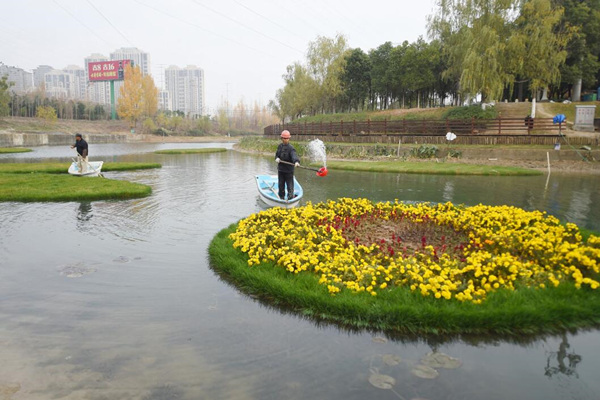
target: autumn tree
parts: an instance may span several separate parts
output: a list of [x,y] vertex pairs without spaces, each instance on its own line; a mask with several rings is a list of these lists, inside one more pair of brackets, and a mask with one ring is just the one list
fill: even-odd
[[143,97],[143,83],[142,74],[139,66],[132,66],[129,64],[125,67],[124,74],[124,82],[120,89],[120,95],[118,102],[117,110],[119,117],[130,121],[130,127],[134,128],[144,112]]
[[57,114],[55,109],[51,106],[39,106],[41,107],[37,107],[36,116],[36,117],[44,120],[48,125],[52,125],[56,123],[57,119]]
[[158,110],[158,94],[159,92],[151,76],[147,75],[142,78],[142,96],[143,112],[143,116],[147,118],[153,118],[157,114]]

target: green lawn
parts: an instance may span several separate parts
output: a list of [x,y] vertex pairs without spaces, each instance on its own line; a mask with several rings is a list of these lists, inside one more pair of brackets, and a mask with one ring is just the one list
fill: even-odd
[[591,327],[600,325],[600,290],[576,289],[573,284],[543,289],[519,288],[515,291],[499,291],[491,293],[482,304],[424,297],[408,288],[397,288],[381,292],[375,297],[365,292],[355,293],[344,290],[334,296],[329,294],[326,286],[318,283],[319,277],[310,273],[292,274],[272,263],[248,267],[246,254],[234,247],[228,235],[236,230],[235,224],[216,234],[209,247],[211,267],[223,279],[236,287],[242,292],[272,306],[318,320],[336,323],[349,327],[382,330],[392,333],[409,334],[499,334],[518,337],[524,334],[537,334],[559,332],[572,328]]
[[326,167],[333,169],[359,171],[378,172],[406,173],[425,174],[460,175],[491,175],[514,176],[540,175],[543,173],[537,170],[514,167],[493,166],[470,164],[462,164],[447,162],[437,162],[433,161],[425,162],[415,162],[399,161],[329,161]]
[[151,186],[119,180],[100,178],[77,177],[65,174],[61,175],[45,173],[18,174],[12,173],[0,173],[0,201],[5,202],[9,201],[28,202],[100,200],[115,199],[127,199],[144,197],[150,195],[152,191]]
[[[67,173],[70,163],[0,163],[0,173],[43,173],[56,174]],[[102,172],[119,171],[146,169],[161,168],[161,164],[157,163],[144,163],[122,162],[107,162],[103,164]]]
[[[150,186],[119,180],[115,180],[98,177],[78,177],[67,174],[69,163],[0,163],[0,201],[17,201],[21,202],[68,201],[119,199],[126,199],[144,197],[150,195],[152,191]],[[162,166],[157,163],[134,163],[117,162],[104,164],[101,172],[157,168]]]
[[224,152],[228,150],[225,148],[198,148],[194,149],[174,149],[158,150],[153,153],[160,154],[194,154],[207,153]]
[[33,150],[26,148],[14,147],[8,148],[4,148],[0,147],[0,154],[13,153],[17,153],[30,152]]

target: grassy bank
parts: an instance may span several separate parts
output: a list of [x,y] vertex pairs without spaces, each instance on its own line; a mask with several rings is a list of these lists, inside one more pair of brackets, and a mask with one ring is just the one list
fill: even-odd
[[225,152],[228,150],[224,148],[198,148],[196,149],[174,149],[158,150],[153,153],[158,154],[167,154],[171,155],[178,154],[195,154],[208,153]]
[[13,147],[8,148],[4,148],[0,147],[0,154],[14,153],[18,153],[31,152],[32,150],[27,148]]
[[[328,158],[346,159],[354,161],[328,161],[327,166],[332,169],[379,172],[461,175],[538,175],[542,172],[531,169],[488,165],[468,164],[462,164],[454,162],[438,162],[432,158],[428,160],[419,158],[413,154],[421,154],[425,151],[434,156],[441,151],[440,147],[429,145],[424,146],[410,145],[403,145],[401,157],[398,157],[398,145],[370,144],[337,144],[326,143],[326,151]],[[236,146],[241,149],[265,154],[274,155],[279,141],[256,138],[244,138]],[[299,156],[303,157],[307,156],[306,151],[307,142],[295,142],[293,144]],[[452,151],[459,153],[457,148],[453,146]],[[356,160],[369,160],[368,162]]]
[[329,161],[327,165],[329,169],[334,169],[356,171],[379,172],[422,174],[457,175],[487,175],[510,176],[518,176],[541,175],[541,171],[530,169],[514,167],[493,166],[470,164],[463,164],[447,162],[439,162],[431,161],[427,162],[371,161]]
[[144,197],[150,195],[153,190],[149,186],[125,181],[99,178],[85,178],[45,173],[20,174],[12,173],[0,173],[0,201],[6,202],[8,201],[29,202],[98,200],[119,199],[128,199]]
[[[0,173],[35,173],[58,174],[66,174],[71,163],[0,163]],[[148,169],[161,168],[161,164],[157,163],[145,163],[123,162],[108,162],[103,164],[102,172],[121,171],[144,169]]]
[[600,292],[583,289],[578,290],[570,284],[545,289],[521,288],[517,291],[502,290],[489,294],[487,300],[481,304],[455,301],[440,301],[431,297],[424,297],[405,288],[383,291],[375,297],[363,292],[358,294],[343,290],[332,297],[326,286],[319,284],[318,276],[303,272],[292,274],[272,263],[264,263],[248,267],[246,254],[234,248],[229,234],[235,231],[234,224],[218,233],[209,246],[211,266],[221,277],[244,293],[255,297],[272,306],[313,318],[355,328],[366,328],[406,334],[502,334],[513,335],[558,332],[570,328],[597,326],[600,322]]

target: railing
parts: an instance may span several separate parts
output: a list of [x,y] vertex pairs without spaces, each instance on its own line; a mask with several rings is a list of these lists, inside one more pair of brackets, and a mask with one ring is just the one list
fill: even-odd
[[288,130],[293,135],[329,135],[333,136],[381,134],[385,135],[394,134],[404,134],[433,136],[444,135],[448,132],[452,132],[458,135],[489,135],[493,134],[502,135],[507,134],[511,135],[520,134],[524,135],[545,134],[559,131],[561,124],[554,124],[551,118],[539,118],[526,120],[517,118],[473,119],[467,120],[453,120],[449,119],[441,120],[400,120],[352,121],[299,123],[279,124],[267,126],[264,130],[264,135],[279,135],[282,130]]

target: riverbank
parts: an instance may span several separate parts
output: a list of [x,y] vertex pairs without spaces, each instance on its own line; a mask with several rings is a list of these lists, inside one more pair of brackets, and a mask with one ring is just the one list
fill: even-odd
[[[600,150],[594,149],[589,151],[581,149],[564,147],[560,150],[549,149],[542,146],[444,146],[438,147],[434,157],[425,159],[416,157],[411,154],[418,146],[414,145],[390,146],[375,144],[327,144],[327,161],[373,161],[393,165],[399,163],[473,164],[491,167],[517,167],[547,172],[550,164],[550,171],[560,173],[573,173],[600,174]],[[249,138],[236,143],[233,147],[236,151],[273,156],[278,142],[259,138]],[[303,161],[307,159],[305,152],[306,143],[297,141],[294,145]]]

